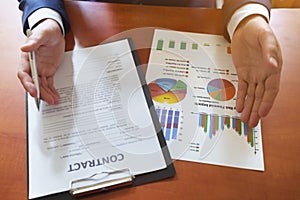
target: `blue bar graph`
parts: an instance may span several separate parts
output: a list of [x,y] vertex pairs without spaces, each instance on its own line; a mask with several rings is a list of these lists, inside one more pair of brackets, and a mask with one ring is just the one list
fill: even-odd
[[221,116],[221,129],[224,130],[225,125],[224,121],[225,123],[225,117],[223,116]]
[[179,116],[180,112],[179,111],[175,111],[174,121],[173,124],[173,128],[172,139],[176,139],[177,138],[178,128],[179,120]]
[[247,136],[248,134],[248,130],[247,123],[243,123],[244,125],[244,135]]
[[236,129],[236,120],[234,120],[236,119],[232,120],[232,128],[235,129]]
[[180,111],[176,111],[171,109],[167,109],[163,108],[164,109],[157,108],[156,111],[156,113],[160,122],[166,141],[174,140],[177,139],[179,129]]
[[[213,134],[213,123],[210,123],[209,133],[209,137],[212,138]],[[213,122],[213,115],[210,115],[210,122]]]
[[170,137],[172,125],[173,111],[171,110],[168,111],[167,123],[165,135],[165,139],[168,140],[170,140]]
[[160,120],[161,126],[164,133],[164,130],[166,122],[166,116],[167,110],[163,109],[162,112]]

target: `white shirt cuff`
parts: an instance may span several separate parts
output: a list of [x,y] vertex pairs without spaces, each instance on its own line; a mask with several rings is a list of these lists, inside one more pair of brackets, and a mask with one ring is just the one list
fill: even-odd
[[60,25],[63,35],[65,34],[64,28],[63,25],[62,19],[59,13],[51,9],[47,8],[40,8],[31,14],[28,18],[28,23],[30,28],[34,27],[39,21],[49,18],[54,20]]
[[227,30],[230,37],[230,39],[232,39],[234,32],[241,21],[247,17],[254,14],[262,15],[263,16],[269,21],[269,17],[270,18],[268,9],[264,6],[260,4],[254,3],[250,3],[241,7],[237,10],[235,11],[230,20],[227,26]]

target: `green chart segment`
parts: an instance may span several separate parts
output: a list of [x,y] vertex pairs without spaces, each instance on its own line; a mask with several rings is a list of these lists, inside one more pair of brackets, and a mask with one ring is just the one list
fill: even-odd
[[225,128],[235,130],[236,133],[241,136],[243,135],[247,138],[247,142],[251,145],[249,146],[254,147],[254,130],[248,126],[247,127],[247,123],[242,122],[240,118],[237,117],[221,116],[211,114],[201,113],[199,115],[199,119],[198,126],[204,129],[204,133],[208,133],[210,138],[211,138],[216,135],[218,131],[222,130],[222,132]]
[[157,41],[156,50],[162,51],[163,49],[164,51],[164,46],[166,43],[166,47],[170,49],[173,49],[177,47],[178,48],[181,50],[186,50],[188,49],[197,50],[199,45],[196,43],[189,44],[185,41],[176,42],[175,40],[170,40],[166,41],[162,39],[160,39]]

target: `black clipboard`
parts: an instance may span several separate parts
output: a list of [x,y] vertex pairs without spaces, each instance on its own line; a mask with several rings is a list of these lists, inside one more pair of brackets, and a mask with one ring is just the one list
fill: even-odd
[[[78,195],[72,195],[71,192],[72,188],[70,188],[70,191],[66,191],[61,193],[53,194],[37,198],[34,198],[34,200],[75,200],[88,195],[121,188],[126,187],[136,186],[153,182],[161,180],[175,176],[176,172],[175,168],[172,161],[168,148],[167,144],[164,137],[161,126],[156,113],[150,93],[143,71],[140,64],[136,50],[131,39],[127,38],[136,67],[136,68],[140,81],[150,113],[156,132],[157,130],[157,135],[160,145],[166,164],[166,168],[159,170],[138,175],[134,176],[130,176],[130,178],[116,185],[111,185],[106,188],[99,188],[95,190],[91,190],[82,194]],[[29,135],[28,128],[28,107],[27,92],[26,94],[26,119],[27,153],[27,181],[29,184],[29,168],[28,164],[29,164],[28,160],[29,156],[28,145],[28,133]]]

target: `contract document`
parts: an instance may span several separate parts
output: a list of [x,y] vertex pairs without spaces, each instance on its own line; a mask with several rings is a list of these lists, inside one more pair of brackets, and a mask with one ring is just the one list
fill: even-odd
[[106,175],[115,171],[121,172],[118,176],[123,177],[122,170],[127,169],[134,176],[165,169],[172,164],[168,163],[167,147],[159,141],[158,135],[161,129],[156,122],[155,114],[151,114],[147,100],[147,95],[142,88],[143,76],[136,66],[129,41],[126,39],[118,41],[87,48],[73,50],[65,53],[64,58],[55,75],[54,80],[55,87],[60,95],[60,101],[58,105],[48,105],[45,101],[41,103],[40,112],[36,108],[34,98],[27,95],[28,174],[29,200],[62,192],[69,191],[73,180],[83,180],[96,174],[106,173],[99,181],[108,180],[112,177]]

